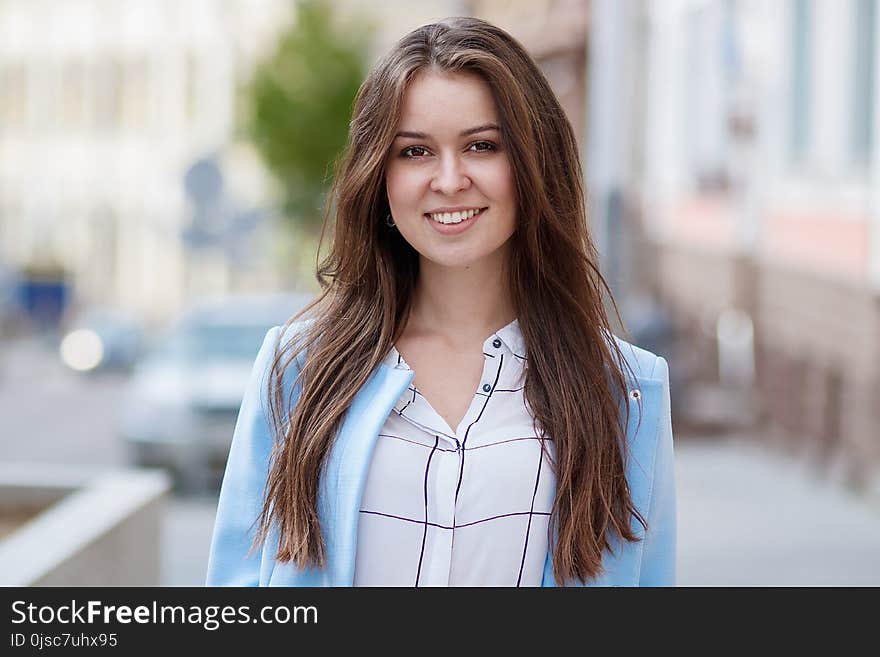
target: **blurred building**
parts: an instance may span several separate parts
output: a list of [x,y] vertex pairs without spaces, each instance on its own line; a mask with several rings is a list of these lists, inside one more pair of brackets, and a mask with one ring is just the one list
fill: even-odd
[[868,484],[880,465],[880,191],[879,30],[877,0],[663,0],[595,0],[591,14],[590,191],[599,201],[593,212],[605,236],[604,257],[620,269],[628,294],[656,294],[670,310],[688,341],[689,356],[670,365],[691,369],[694,380],[726,390],[752,389],[762,429],[839,468],[853,484]]
[[422,0],[415,2],[408,0],[386,0],[380,3],[373,0],[329,0],[342,21],[355,20],[369,28],[373,33],[371,58],[374,60],[384,54],[402,37],[415,28],[447,17],[471,14],[469,0]]
[[589,11],[589,0],[564,0],[538,2],[526,0],[473,0],[468,3],[471,14],[496,24],[519,40],[541,67],[568,116],[580,144],[584,144],[587,68],[587,46]]
[[[60,270],[72,282],[78,302],[123,307],[147,317],[161,317],[178,308],[187,295],[226,291],[242,278],[265,276],[259,264],[246,257],[237,263],[228,241],[249,238],[256,217],[238,211],[263,201],[265,182],[252,154],[236,140],[236,87],[286,17],[291,5],[284,0],[231,1],[191,0],[160,1],[134,0],[6,0],[0,4],[0,263],[24,271]],[[186,173],[199,161],[188,190],[184,184]],[[191,226],[195,217],[224,226]],[[225,224],[247,225],[238,235]],[[217,170],[223,174],[223,186],[218,188]]]

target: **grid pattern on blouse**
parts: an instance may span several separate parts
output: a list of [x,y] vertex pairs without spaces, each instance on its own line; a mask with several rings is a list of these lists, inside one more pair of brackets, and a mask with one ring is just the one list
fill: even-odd
[[[555,489],[555,476],[543,446],[552,457],[552,441],[537,430],[523,394],[525,351],[517,320],[488,337],[483,345],[484,363],[481,381],[459,426],[451,428],[413,384],[403,393],[380,431],[366,483],[359,515],[355,585],[438,586],[540,586],[548,547],[548,527]],[[410,369],[394,347],[384,362],[389,366]]]

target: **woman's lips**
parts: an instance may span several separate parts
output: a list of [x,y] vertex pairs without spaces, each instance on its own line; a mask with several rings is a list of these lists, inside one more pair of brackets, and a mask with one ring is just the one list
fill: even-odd
[[433,220],[429,214],[424,215],[425,218],[437,232],[446,235],[456,235],[462,233],[475,224],[477,220],[485,214],[488,208],[482,208],[479,212],[470,218],[457,223],[444,224]]

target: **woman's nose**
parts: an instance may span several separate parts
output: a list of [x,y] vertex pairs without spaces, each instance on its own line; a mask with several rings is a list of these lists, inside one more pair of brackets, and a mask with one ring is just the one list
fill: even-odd
[[431,190],[437,192],[449,195],[468,189],[471,182],[458,158],[452,157],[442,158],[436,171],[431,181]]

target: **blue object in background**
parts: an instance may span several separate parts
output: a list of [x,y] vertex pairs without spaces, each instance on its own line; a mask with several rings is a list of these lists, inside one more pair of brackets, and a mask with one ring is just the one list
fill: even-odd
[[18,283],[18,300],[20,307],[37,328],[43,330],[50,330],[57,329],[71,297],[71,287],[66,281],[59,279],[26,279]]

